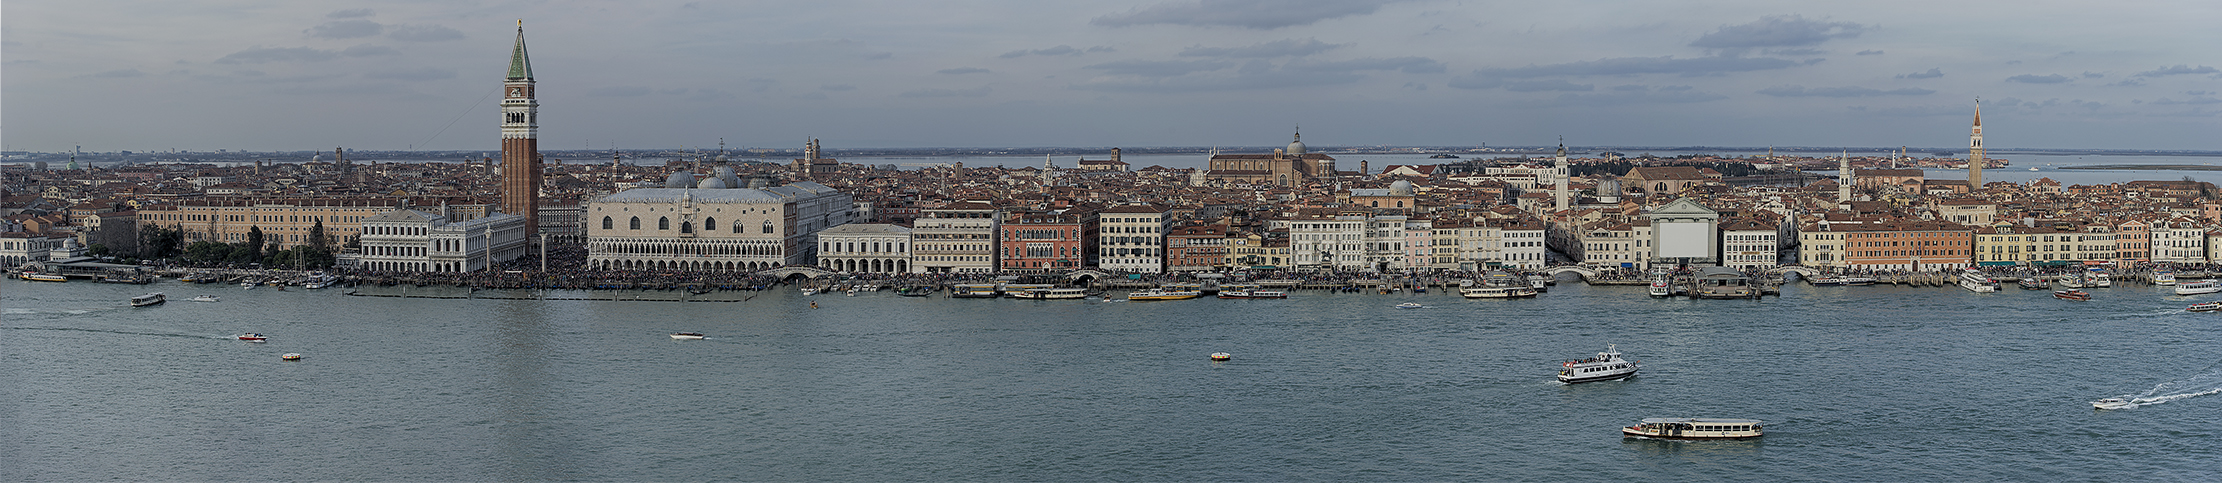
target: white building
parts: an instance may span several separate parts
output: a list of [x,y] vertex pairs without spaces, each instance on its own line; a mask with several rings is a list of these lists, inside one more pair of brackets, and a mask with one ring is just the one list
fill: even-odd
[[600,269],[669,269],[727,271],[751,271],[790,265],[809,265],[815,263],[816,234],[824,229],[856,221],[853,197],[823,185],[807,181],[769,188],[733,188],[741,185],[729,168],[719,168],[717,175],[696,182],[691,173],[675,173],[667,179],[664,188],[636,188],[595,199],[587,207],[588,266]]
[[520,216],[497,213],[484,217],[461,221],[451,221],[444,217],[416,210],[400,209],[362,219],[361,252],[356,258],[358,267],[368,270],[445,272],[470,272],[484,270],[495,264],[523,257],[527,251],[527,219]]
[[1654,264],[1704,266],[1717,266],[1719,262],[1718,213],[1687,198],[1671,201],[1646,215],[1651,222],[1655,252]]
[[1489,220],[1490,227],[1497,229],[1500,236],[1502,257],[1507,265],[1525,269],[1540,269],[1548,264],[1546,228],[1540,219],[1531,219]]
[[1296,266],[1313,269],[1340,270],[1367,269],[1365,243],[1368,216],[1358,213],[1346,213],[1341,215],[1312,217],[1296,219],[1289,222],[1291,256]]
[[1,268],[11,268],[33,262],[44,262],[49,260],[74,258],[78,251],[75,238],[65,235],[36,235],[17,232],[0,234],[0,264],[5,264]]
[[885,224],[845,224],[819,232],[818,266],[837,271],[880,273],[910,273],[913,229],[897,225]]
[[1770,269],[1780,265],[1780,231],[1778,225],[1745,218],[1738,218],[1721,225],[1722,266],[1739,269]]
[[2208,260],[2205,255],[2206,240],[2205,231],[2197,222],[2183,218],[2158,223],[2152,228],[2151,261],[2171,263],[2206,263]]
[[1384,272],[1401,271],[1409,267],[1404,249],[1407,243],[1406,226],[1407,217],[1403,215],[1375,215],[1367,220],[1364,239],[1366,258],[1365,269]]
[[1163,273],[1165,265],[1164,240],[1171,222],[1164,208],[1146,204],[1137,204],[1107,208],[1097,213],[1099,230],[1099,267],[1106,270],[1147,273]]
[[1651,239],[1650,224],[1621,224],[1589,230],[1583,234],[1581,242],[1583,249],[1583,262],[1594,267],[1608,267],[1647,271],[1651,258],[1649,243]]
[[997,237],[1000,224],[999,210],[992,205],[981,202],[959,202],[939,208],[922,210],[920,217],[914,220],[912,231],[912,273],[994,273],[998,265],[999,245]]

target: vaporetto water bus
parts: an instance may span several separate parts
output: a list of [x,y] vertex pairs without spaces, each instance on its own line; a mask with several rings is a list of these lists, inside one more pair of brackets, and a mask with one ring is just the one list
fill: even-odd
[[1763,436],[1762,421],[1754,419],[1671,418],[1645,418],[1637,425],[1621,428],[1625,437],[1702,440],[1707,439],[1743,439]]
[[1641,367],[1622,358],[1615,345],[1608,345],[1607,351],[1598,353],[1594,357],[1562,363],[1562,369],[1557,376],[1559,381],[1566,384],[1625,379],[1635,375]]
[[2196,295],[2222,292],[2222,282],[2218,282],[2213,280],[2204,280],[2204,281],[2181,283],[2175,286],[2174,291],[2175,295]]

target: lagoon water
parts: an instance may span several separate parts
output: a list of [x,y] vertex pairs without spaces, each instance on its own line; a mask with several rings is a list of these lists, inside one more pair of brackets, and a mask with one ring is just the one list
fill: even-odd
[[[2145,285],[2100,290],[2090,303],[2061,302],[2035,290],[1976,295],[1954,288],[1786,286],[1784,296],[1757,301],[1652,300],[1640,288],[1562,284],[1537,299],[1468,301],[1452,295],[1364,295],[1298,291],[1292,299],[1147,302],[964,300],[874,294],[806,297],[785,289],[735,303],[387,298],[165,282],[147,286],[1,281],[0,480],[361,480],[1156,481],[1679,480],[2214,480],[2222,477],[2222,316],[2180,310],[2214,296],[2178,297]],[[1688,442],[1624,439],[1614,429],[1645,417],[1751,417],[1767,421],[1767,437],[1749,441]],[[1646,367],[1634,380],[1565,386],[1551,379],[1559,362],[1603,350],[1610,343]],[[2133,409],[2094,412],[2086,401],[2128,393],[2166,400]],[[165,306],[131,309],[125,299],[151,289],[171,295]],[[227,340],[240,331],[271,335],[267,345]],[[708,332],[709,340],[672,341],[674,331]],[[222,296],[218,304],[185,301],[200,292]],[[1429,305],[1413,311],[1390,308],[1409,299]]]

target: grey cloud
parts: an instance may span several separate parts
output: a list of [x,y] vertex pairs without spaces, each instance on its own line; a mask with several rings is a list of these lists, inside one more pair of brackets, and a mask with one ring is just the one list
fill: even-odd
[[1809,48],[1793,48],[1789,49],[1766,49],[1761,52],[1767,55],[1794,56],[1814,56],[1826,54],[1827,52],[1822,50]]
[[80,77],[97,78],[125,78],[142,77],[147,74],[135,68],[127,69],[113,70],[84,75]]
[[1513,68],[1490,68],[1477,71],[1477,75],[1518,78],[1557,76],[1624,75],[1631,74],[1675,73],[1687,76],[1790,68],[1802,63],[1786,59],[1754,57],[1714,56],[1680,59],[1665,57],[1627,57]]
[[1863,87],[1852,86],[1846,87],[1819,87],[1810,89],[1799,85],[1789,85],[1772,87],[1756,91],[1761,94],[1779,97],[1867,97],[1893,95],[1924,95],[1933,94],[1935,90],[1915,88],[1905,88],[1889,90],[1881,90]]
[[631,97],[644,96],[653,92],[651,88],[640,86],[609,86],[590,89],[585,92],[585,95],[591,97]]
[[257,46],[219,58],[214,62],[225,64],[249,63],[256,64],[271,62],[311,62],[329,60],[337,56],[334,52],[303,47],[283,48],[266,48]]
[[1088,53],[1099,53],[1116,52],[1116,49],[1108,46],[1094,46],[1083,49],[1075,48],[1068,45],[1060,45],[1050,48],[1030,50],[1024,49],[1007,52],[998,56],[1002,58],[1015,58],[1030,55],[1056,56],[1067,55],[1080,55]]
[[1885,52],[1881,50],[1863,50],[1856,53],[1855,55],[1865,56],[1868,55],[1881,55]]
[[778,85],[779,81],[771,78],[757,77],[743,80],[741,84],[748,87],[753,92],[764,92]]
[[378,23],[367,20],[340,20],[325,23],[309,28],[303,32],[310,36],[322,38],[341,39],[373,36],[383,32],[384,26]]
[[2009,77],[2005,80],[2012,82],[2039,84],[2056,84],[2069,82],[2069,78],[2065,76],[2056,74],[2042,76],[2033,74],[2026,74]]
[[1425,91],[1428,89],[1428,85],[1424,83],[1408,82],[1401,87],[1403,88],[1418,91]]
[[974,67],[963,67],[959,68],[955,68],[939,70],[937,73],[942,74],[948,74],[955,75],[981,73],[986,73],[991,72],[987,69]]
[[2193,98],[2179,101],[2168,98],[2163,98],[2153,101],[2152,104],[2157,105],[2202,105],[2222,103],[2222,99],[2207,97],[2195,97]]
[[374,13],[372,9],[364,8],[362,9],[352,9],[335,11],[327,15],[328,18],[338,19],[347,18],[355,18],[372,16]]
[[1810,20],[1798,15],[1768,16],[1751,23],[1736,25],[1725,25],[1713,32],[1705,34],[1688,45],[1695,47],[1725,49],[1813,46],[1834,38],[1853,38],[1860,35],[1867,27],[1851,22],[1827,22]]
[[978,88],[968,89],[923,89],[904,92],[899,94],[899,97],[910,98],[967,97],[972,98],[985,97],[991,90],[986,85]]
[[1307,63],[1291,63],[1285,68],[1292,71],[1307,72],[1350,72],[1372,70],[1396,70],[1408,73],[1443,73],[1446,67],[1440,62],[1423,57],[1398,57],[1385,59],[1365,58],[1342,61]]
[[830,91],[851,91],[856,89],[856,87],[852,85],[842,84],[825,84],[820,87],[821,90]]
[[2218,71],[2215,67],[2203,65],[2195,67],[2180,64],[2175,66],[2163,67],[2151,71],[2141,72],[2135,75],[2139,77],[2157,77],[2170,75],[2193,74],[2215,74],[2222,71]]
[[1245,67],[1230,75],[1210,76],[1198,75],[1130,81],[1101,81],[1072,86],[1076,89],[1119,92],[1172,93],[1256,90],[1308,86],[1346,84],[1362,80],[1364,76],[1351,73],[1324,72],[1301,75],[1290,75],[1278,69]]
[[2146,85],[2145,79],[2132,77],[2133,78],[2128,78],[2112,83],[2107,84],[2107,86],[2118,87],[2139,87]]
[[1645,91],[1650,89],[1650,87],[1641,85],[1618,85],[1611,88],[1614,91]]
[[1189,73],[1224,69],[1236,65],[1232,62],[1224,61],[1150,61],[1130,60],[1112,62],[1087,66],[1084,68],[1102,70],[1111,75],[1129,75],[1149,77],[1168,77],[1184,75]]
[[458,40],[465,38],[463,33],[455,29],[440,25],[403,25],[395,27],[388,37],[397,40],[419,42],[424,42]]
[[1666,88],[1654,89],[1641,86],[1619,86],[1608,92],[1589,94],[1563,94],[1551,99],[1530,101],[1523,104],[1542,107],[1583,106],[1622,106],[1636,104],[1669,104],[1696,103],[1727,99],[1725,96],[1691,90],[1682,85],[1670,90]]
[[659,89],[655,90],[655,93],[669,95],[683,95],[692,92],[690,88],[681,88]]
[[1329,19],[1374,13],[1381,6],[1394,0],[1197,0],[1159,4],[1132,10],[1126,13],[1101,16],[1090,21],[1094,25],[1114,27],[1160,24],[1199,26],[1229,26],[1265,30],[1310,24]]
[[435,80],[453,78],[457,75],[454,71],[429,67],[425,68],[394,70],[365,73],[364,78],[375,79],[413,81]]
[[1302,40],[1287,39],[1256,44],[1244,47],[1191,47],[1184,50],[1177,55],[1184,56],[1252,58],[1299,57],[1311,55],[1346,46],[1349,44],[1331,44],[1322,42],[1314,38],[1310,38]]
[[2105,74],[2099,73],[2086,71],[2080,75],[2085,78],[2103,78]]
[[2211,91],[2195,90],[2197,91],[2185,91],[2186,95],[2201,96],[2208,95],[2214,93]]
[[1575,84],[1561,79],[1552,79],[1550,80],[1506,82],[1503,87],[1508,91],[1521,92],[1566,91],[1594,91],[1594,84]]
[[351,57],[360,57],[386,55],[397,55],[401,53],[397,50],[389,47],[369,44],[364,44],[350,47],[341,51],[340,55]]
[[1896,77],[1907,79],[1924,79],[1941,77],[1944,75],[1939,68],[1933,68],[1927,71],[1900,75]]

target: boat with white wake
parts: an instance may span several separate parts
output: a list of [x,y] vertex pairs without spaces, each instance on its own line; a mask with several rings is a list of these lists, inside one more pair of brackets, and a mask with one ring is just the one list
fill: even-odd
[[1707,440],[1712,439],[1743,439],[1763,436],[1762,421],[1753,419],[1673,418],[1645,418],[1638,425],[1621,428],[1625,437]]
[[2222,282],[2218,282],[2214,280],[2201,280],[2203,281],[2179,283],[2172,289],[2176,295],[2196,295],[2222,292]]

